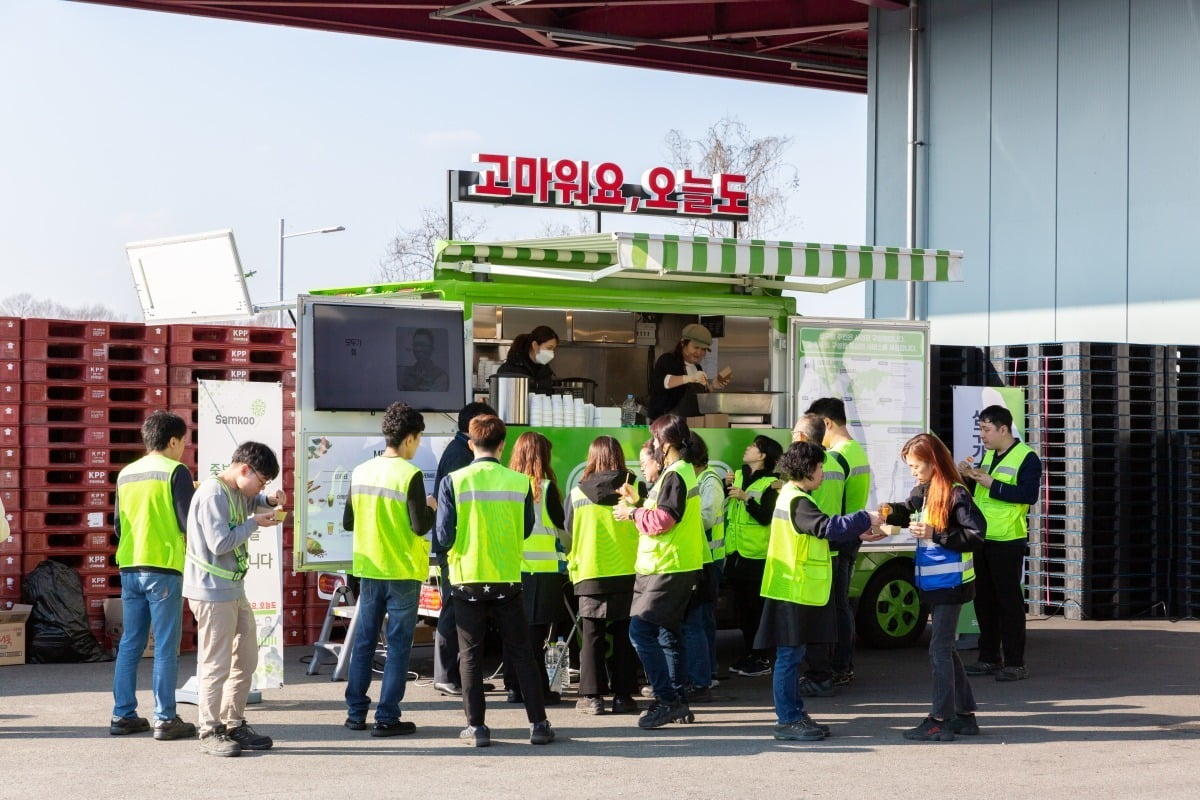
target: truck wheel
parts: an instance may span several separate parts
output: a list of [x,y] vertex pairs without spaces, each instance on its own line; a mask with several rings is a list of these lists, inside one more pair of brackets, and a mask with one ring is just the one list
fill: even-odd
[[879,648],[899,648],[915,644],[925,629],[929,610],[920,604],[918,591],[914,583],[912,559],[897,557],[882,565],[872,576],[859,599],[856,620],[858,636],[869,646]]

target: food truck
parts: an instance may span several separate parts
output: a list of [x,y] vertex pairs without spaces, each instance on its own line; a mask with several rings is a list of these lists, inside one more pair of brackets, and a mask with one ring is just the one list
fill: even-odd
[[[621,426],[620,406],[631,394],[645,413],[651,369],[659,356],[674,349],[686,324],[701,323],[713,334],[713,347],[702,367],[710,377],[727,368],[733,373],[725,390],[700,397],[702,412],[688,421],[705,439],[717,470],[738,468],[746,445],[759,433],[787,444],[794,420],[819,396],[844,398],[853,435],[867,448],[873,474],[871,503],[907,497],[912,479],[899,457],[900,445],[912,435],[928,429],[928,328],[925,322],[807,318],[797,315],[788,290],[824,291],[865,280],[961,281],[961,252],[849,246],[657,234],[605,233],[488,244],[447,240],[437,245],[433,277],[424,281],[323,289],[298,297],[296,506],[295,569],[344,570],[351,560],[352,534],[341,525],[353,467],[383,450],[379,412],[397,400],[423,411],[427,427],[417,459],[431,494],[438,457],[455,432],[458,409],[471,399],[489,400],[510,425],[509,443],[528,425],[547,436],[553,444],[553,465],[564,497],[579,478],[590,442],[600,434],[618,438],[635,473],[639,448],[649,435],[643,415],[635,426]],[[859,635],[875,646],[903,646],[919,637],[926,622],[912,579],[912,539],[903,533],[862,548],[853,583]],[[489,380],[515,336],[548,325],[560,338],[553,365],[557,399],[526,395],[517,382]],[[437,614],[433,580],[422,595],[426,614]]]

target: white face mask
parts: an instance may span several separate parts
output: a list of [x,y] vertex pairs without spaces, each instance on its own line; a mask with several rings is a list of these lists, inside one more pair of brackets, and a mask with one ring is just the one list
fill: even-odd
[[554,351],[543,348],[536,355],[534,359],[535,362],[541,365],[548,365],[553,359],[555,355]]

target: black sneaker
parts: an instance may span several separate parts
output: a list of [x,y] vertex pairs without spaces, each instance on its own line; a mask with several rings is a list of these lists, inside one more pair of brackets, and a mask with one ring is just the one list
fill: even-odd
[[347,718],[342,725],[348,729],[358,731],[366,730],[367,724],[365,720],[358,720],[351,718]]
[[834,687],[849,685],[854,679],[854,672],[852,670],[844,672],[834,672],[832,678],[832,683]]
[[590,715],[602,715],[606,713],[604,701],[602,697],[596,696],[587,696],[579,699],[576,704],[575,710],[580,713]]
[[957,735],[978,735],[980,730],[976,720],[976,715],[972,713],[970,714],[957,714],[946,722],[947,727]]
[[506,702],[512,704],[523,704],[524,700],[522,695],[519,691],[510,689],[506,694]]
[[927,717],[920,725],[903,733],[903,738],[910,740],[925,741],[954,741],[955,733],[946,722]]
[[796,722],[783,724],[776,724],[773,728],[773,735],[776,740],[785,741],[822,741],[827,734],[807,716]]
[[490,730],[486,725],[474,726],[469,725],[460,732],[459,737],[462,742],[468,746],[479,747],[486,747],[490,746]]
[[545,693],[544,698],[544,706],[556,706],[561,704],[562,700],[559,692],[551,691]]
[[698,703],[703,704],[714,702],[714,696],[710,687],[705,687],[701,688],[691,688],[687,690],[687,701],[689,705]]
[[1010,682],[1023,680],[1028,677],[1028,671],[1026,667],[1022,666],[1006,666],[996,671],[994,675],[994,680],[1002,682]]
[[825,737],[831,736],[831,729],[829,725],[816,723],[807,712],[802,712],[802,722],[814,726],[820,730]]
[[671,710],[671,703],[659,700],[655,700],[647,710],[640,716],[637,724],[640,728],[647,729],[651,729],[661,727],[668,724],[672,721]]
[[530,743],[534,745],[543,745],[551,743],[555,740],[555,732],[552,728],[550,723],[547,719],[531,725]]
[[807,677],[801,677],[798,683],[798,690],[800,695],[806,697],[829,697],[837,695],[831,680],[815,681]]
[[228,736],[225,725],[215,727],[213,731],[200,737],[200,749],[202,753],[220,757],[236,757],[241,755],[242,749],[241,745]]
[[170,720],[156,720],[153,729],[153,739],[158,740],[175,740],[196,737],[196,725],[183,721],[178,715]]
[[770,675],[772,672],[772,665],[767,659],[755,656],[747,656],[730,668],[730,671],[746,677],[754,677]]
[[239,726],[227,730],[228,738],[239,744],[242,750],[259,751],[270,750],[273,746],[273,741],[270,737],[258,734],[250,725],[243,720]]
[[110,721],[110,735],[126,735],[145,732],[151,729],[148,719],[140,717],[123,717],[113,716]]
[[965,665],[964,670],[968,675],[988,675],[996,673],[1002,669],[1003,665],[996,662],[978,661],[972,664]]
[[416,732],[416,727],[414,723],[404,720],[398,720],[389,722],[375,721],[370,735],[373,737],[388,737],[402,735],[409,735]]
[[632,696],[626,695],[614,695],[611,708],[613,714],[637,714],[640,710],[637,702]]

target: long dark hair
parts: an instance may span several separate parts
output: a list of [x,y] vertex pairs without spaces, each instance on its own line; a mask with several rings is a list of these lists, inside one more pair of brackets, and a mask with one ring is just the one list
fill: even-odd
[[613,436],[599,436],[591,444],[588,451],[585,467],[579,479],[583,480],[595,473],[611,471],[624,472],[628,471],[622,446]]
[[520,435],[514,445],[509,467],[530,477],[534,501],[541,502],[542,482],[548,479],[551,485],[557,488],[557,480],[551,464],[551,442],[543,435],[533,431],[528,431]]
[[948,449],[938,438],[930,434],[922,433],[913,437],[904,444],[900,456],[906,459],[910,453],[918,460],[932,465],[933,471],[926,495],[924,520],[939,529],[945,529],[952,505],[952,495],[953,485],[961,480],[961,476]]
[[551,340],[559,340],[558,334],[551,328],[544,325],[539,325],[527,333],[520,334],[514,338],[505,361],[517,363],[531,361],[530,352],[534,343],[541,345]]
[[652,439],[658,451],[659,461],[662,462],[667,448],[672,445],[679,453],[681,459],[690,463],[692,455],[692,435],[685,419],[677,414],[669,413],[659,417],[652,422],[649,429]]

